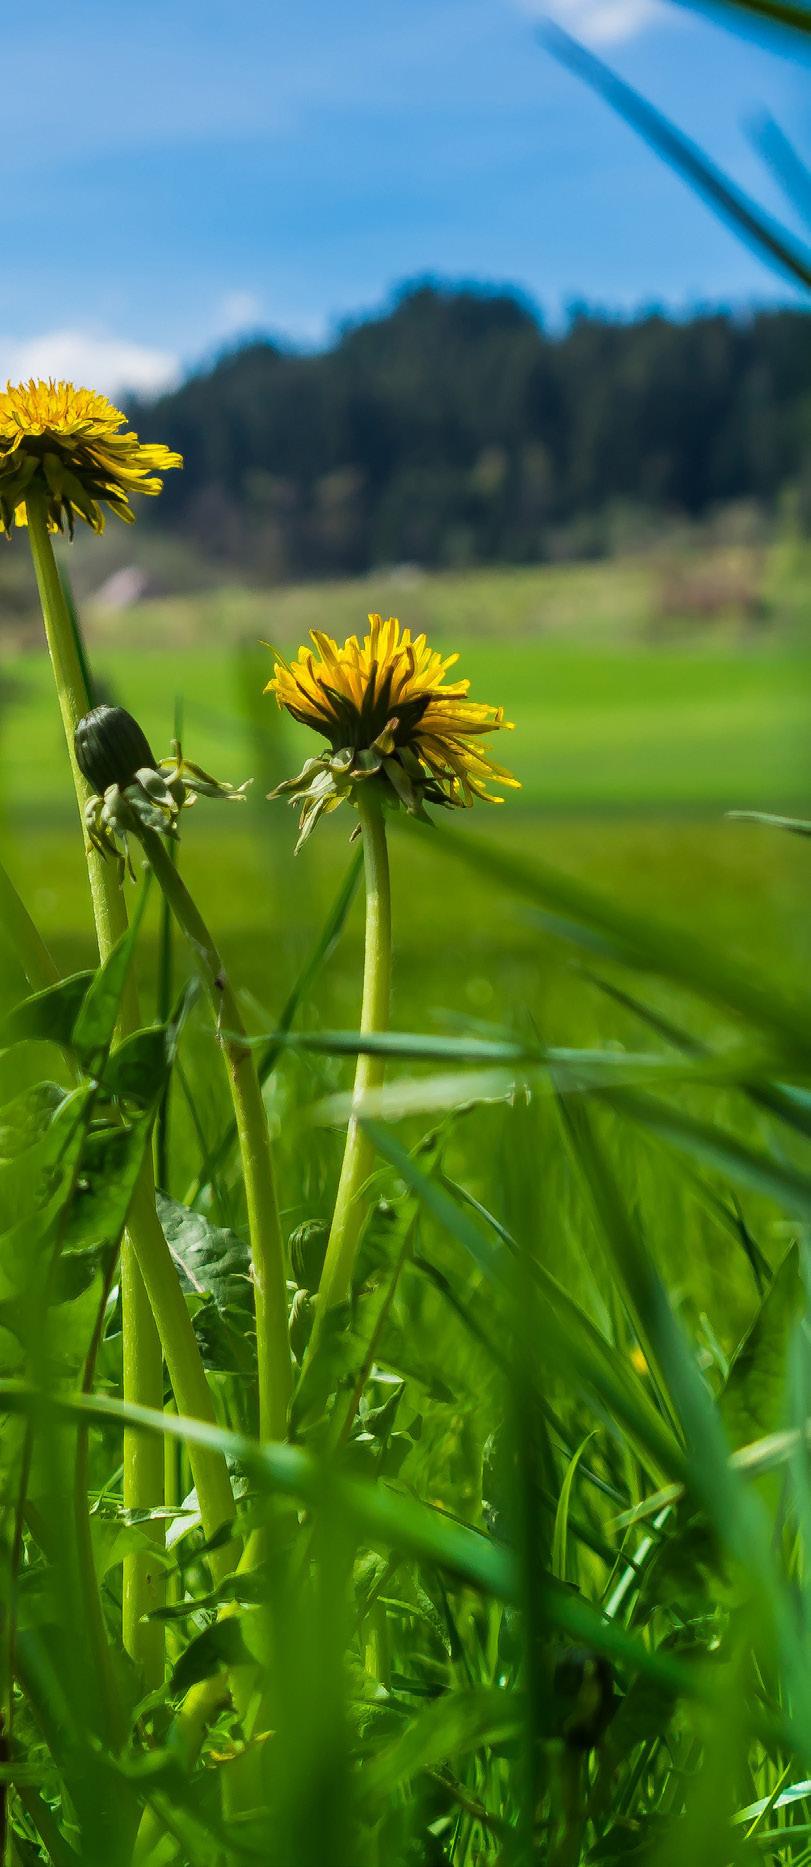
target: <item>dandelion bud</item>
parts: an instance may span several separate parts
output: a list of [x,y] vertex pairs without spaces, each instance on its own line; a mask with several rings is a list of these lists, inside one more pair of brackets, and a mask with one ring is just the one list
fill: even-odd
[[124,709],[101,704],[85,716],[75,728],[74,741],[77,764],[94,791],[83,812],[90,844],[103,856],[113,856],[118,862],[122,881],[126,866],[134,876],[127,839],[132,835],[143,840],[145,831],[177,839],[179,814],[199,796],[243,802],[248,785],[234,789],[184,758],[179,742],[173,742],[173,757],[156,762],[147,740],[136,720]]
[[300,1288],[295,1291],[289,1315],[289,1330],[291,1346],[297,1361],[302,1362],[312,1332],[316,1299],[308,1290]]
[[290,1248],[292,1268],[297,1284],[307,1291],[314,1291],[318,1288],[325,1258],[328,1235],[328,1227],[317,1220],[308,1220],[301,1224],[290,1236]]
[[144,733],[132,715],[123,708],[101,705],[89,712],[76,726],[74,737],[76,758],[80,770],[97,795],[103,796],[110,786],[117,785],[123,790],[134,781],[138,770],[155,767],[155,759]]

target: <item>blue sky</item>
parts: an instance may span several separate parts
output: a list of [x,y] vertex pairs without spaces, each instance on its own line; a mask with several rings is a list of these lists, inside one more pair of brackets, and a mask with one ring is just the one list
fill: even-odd
[[[530,0],[298,0],[295,8],[278,0],[142,0],[135,6],[41,0],[36,10],[10,9],[3,26],[4,148],[16,158],[15,182],[4,190],[5,249],[15,257],[0,277],[0,378],[32,371],[90,376],[101,387],[155,387],[244,331],[265,328],[305,344],[321,342],[341,319],[382,305],[400,280],[427,274],[515,284],[555,322],[574,298],[625,311],[653,301],[675,306],[791,299],[791,290],[711,216],[602,104],[540,50],[533,30],[542,8]],[[677,121],[774,211],[783,205],[748,136],[752,117],[766,107],[804,151],[811,152],[811,89],[792,43],[748,39],[666,0],[552,0],[556,16]]]

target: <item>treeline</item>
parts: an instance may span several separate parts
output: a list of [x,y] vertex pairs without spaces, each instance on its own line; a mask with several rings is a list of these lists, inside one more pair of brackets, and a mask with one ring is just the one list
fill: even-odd
[[772,507],[789,485],[811,488],[811,324],[801,311],[769,311],[748,317],[714,314],[677,322],[655,312],[628,323],[577,312],[563,335],[548,335],[526,304],[509,295],[423,286],[405,293],[389,314],[344,329],[332,347],[316,355],[295,354],[268,341],[252,342],[136,415],[143,435],[167,441],[186,455],[185,473],[170,477],[153,521],[173,527],[211,556],[231,559],[273,578],[357,572],[379,563],[459,564],[480,561],[527,561],[597,549],[609,515],[623,509],[699,516],[726,502],[751,499]]

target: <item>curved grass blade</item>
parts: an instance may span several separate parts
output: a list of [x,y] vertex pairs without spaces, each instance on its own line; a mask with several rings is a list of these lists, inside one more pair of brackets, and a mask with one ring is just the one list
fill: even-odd
[[[551,1326],[547,1334],[551,1348],[556,1348],[567,1375],[573,1372],[599,1400],[609,1421],[622,1423],[649,1460],[664,1473],[686,1475],[682,1450],[671,1428],[621,1362],[596,1327],[551,1274],[535,1260],[531,1264],[532,1276],[548,1307]],[[443,1228],[458,1241],[494,1289],[509,1297],[513,1292],[513,1268],[507,1252],[497,1252],[480,1228],[466,1213],[460,1211],[443,1187],[423,1172],[418,1163],[386,1130],[369,1121],[364,1122],[378,1152],[413,1189]]]
[[775,1158],[759,1151],[714,1125],[672,1106],[624,1089],[600,1089],[596,1093],[623,1115],[658,1134],[672,1146],[755,1192],[775,1201],[785,1209],[807,1218],[811,1215],[811,1178],[786,1160]]
[[657,974],[746,1020],[780,1044],[785,1056],[811,1064],[811,1011],[779,991],[770,980],[741,968],[727,953],[714,950],[683,927],[675,928],[628,911],[619,902],[599,895],[580,882],[534,859],[531,863],[509,853],[503,846],[466,831],[463,836],[436,822],[427,830],[413,818],[398,820],[398,830],[403,834],[426,838],[438,853],[452,856],[485,877],[499,880],[513,893],[540,908],[561,911],[571,921],[597,932],[612,958],[626,966]]
[[[718,0],[718,11],[724,13],[737,11],[751,14],[761,21],[804,35],[811,34],[811,8],[801,4],[794,4],[792,0]],[[683,4],[687,4],[699,10],[705,10],[700,0],[679,0]]]
[[585,1175],[595,1214],[643,1325],[688,1448],[687,1487],[718,1536],[721,1547],[729,1551],[755,1608],[760,1638],[776,1643],[798,1726],[806,1742],[811,1732],[811,1697],[802,1632],[793,1597],[783,1587],[774,1556],[771,1527],[760,1500],[748,1491],[731,1459],[723,1422],[671,1307],[644,1240],[629,1217],[613,1168],[583,1105],[577,1112]]
[[585,1436],[569,1460],[557,1504],[553,1529],[552,1552],[552,1571],[560,1581],[565,1583],[567,1579],[567,1557],[571,1499],[574,1482],[582,1456],[594,1435],[592,1431]]
[[[772,1115],[806,1138],[811,1139],[811,1096],[794,1086],[782,1083],[749,1081],[741,1079],[739,1085],[746,1096],[767,1114]],[[709,1055],[707,1047],[676,1023],[612,982],[584,969],[584,975],[598,990],[628,1011],[669,1043],[694,1057]]]
[[[748,197],[711,162],[704,152],[601,61],[556,24],[547,21],[538,31],[542,44],[562,64],[588,84],[667,162],[750,247],[795,283],[811,289],[811,252]],[[792,9],[795,24],[804,16]]]
[[681,1437],[682,1426],[660,1355],[656,1318],[667,1301],[658,1274],[632,1220],[597,1134],[588,1107],[561,1097],[557,1102],[561,1120],[588,1196],[597,1235],[605,1241],[609,1256],[608,1270],[612,1270],[662,1403]]
[[803,819],[752,810],[737,810],[726,813],[730,820],[750,822],[773,828],[777,828],[802,837],[811,837],[811,821]]
[[[787,198],[806,222],[811,226],[811,172],[785,133],[767,112],[762,115],[753,130],[753,138],[762,155],[780,182]],[[808,25],[806,29],[811,33],[811,8],[807,13]]]

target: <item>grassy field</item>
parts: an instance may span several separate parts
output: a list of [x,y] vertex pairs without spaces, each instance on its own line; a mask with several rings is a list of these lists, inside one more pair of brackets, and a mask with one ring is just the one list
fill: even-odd
[[[244,592],[145,606],[118,617],[96,618],[89,629],[98,679],[140,719],[158,755],[168,752],[178,702],[188,755],[235,782],[254,777],[251,802],[241,814],[203,809],[187,825],[184,860],[215,882],[224,933],[250,945],[288,916],[290,891],[310,909],[310,889],[329,889],[345,858],[346,824],[340,814],[319,838],[318,852],[289,863],[294,825],[281,805],[263,800],[272,784],[299,767],[314,744],[261,695],[271,659],[259,643],[270,637],[287,653],[316,625],[339,635],[362,625],[367,607],[392,608],[447,649],[458,648],[474,694],[503,705],[516,730],[500,741],[500,754],[523,783],[499,812],[477,812],[477,827],[580,871],[663,912],[696,911],[740,944],[764,939],[768,923],[789,965],[794,941],[793,855],[724,820],[731,808],[802,811],[811,790],[809,648],[798,625],[806,577],[772,573],[783,594],[775,626],[748,630],[733,619],[654,636],[649,625],[651,571],[633,562],[604,565],[297,590],[260,597]],[[28,896],[56,942],[80,938],[86,919],[80,860],[70,833],[73,807],[46,659],[36,650],[6,657],[0,769],[5,835]],[[429,901],[436,951],[430,966],[442,965],[435,917],[442,904],[426,885],[412,888],[406,857],[399,864],[410,909],[398,943],[405,963],[422,928],[419,905]],[[473,918],[477,941],[502,945],[506,936],[496,905],[482,899]],[[285,876],[282,916],[275,915],[271,874],[280,863]],[[59,915],[48,916],[49,887],[58,876]],[[251,985],[261,982],[251,959]]]
[[[157,754],[168,752],[178,703],[187,754],[231,781],[255,779],[247,806],[199,805],[184,824],[183,870],[208,911],[257,1030],[272,1027],[350,861],[348,809],[327,821],[307,849],[294,859],[295,818],[264,795],[314,748],[262,692],[271,660],[256,638],[271,633],[286,652],[313,626],[352,628],[375,600],[432,629],[441,643],[458,647],[474,694],[503,704],[516,729],[503,737],[503,757],[523,783],[502,807],[453,818],[460,837],[472,831],[525,858],[535,855],[655,917],[701,930],[730,954],[756,967],[766,954],[788,984],[804,980],[809,954],[806,877],[799,845],[725,816],[736,807],[791,813],[807,808],[810,793],[808,656],[796,625],[798,583],[781,627],[754,633],[729,620],[658,644],[644,627],[643,577],[638,566],[621,564],[572,570],[537,571],[421,581],[416,586],[297,590],[264,599],[241,593],[203,599],[195,619],[189,602],[150,606],[90,627],[97,678],[139,717]],[[460,1021],[531,1022],[553,1043],[588,1042],[628,1035],[628,1022],[583,976],[568,947],[485,879],[399,833],[393,842],[395,941],[394,1023],[399,1029],[453,1029]],[[47,661],[36,651],[8,660],[0,774],[8,864],[60,965],[86,964],[91,949],[83,862]],[[302,1014],[304,1022],[351,1029],[357,1017],[362,918],[356,902],[341,945]],[[696,1216],[690,1277],[704,1294],[713,1282],[713,1251]],[[155,999],[157,909],[149,917],[141,952],[147,1003]],[[184,1190],[191,1139],[181,1110],[173,1190]],[[705,1007],[692,1014],[710,1038],[724,1027]],[[659,988],[656,1001],[673,1007],[672,996]]]
[[[184,818],[180,869],[217,934],[239,997],[228,1013],[215,965],[178,1042],[152,1030],[119,1043],[123,976],[61,986],[6,1028],[0,1058],[0,1357],[4,1386],[0,1568],[0,1715],[14,1867],[244,1867],[625,1867],[743,1867],[765,1858],[808,1865],[811,1647],[808,1314],[798,1251],[810,1217],[807,842],[727,815],[734,808],[808,815],[808,647],[800,625],[811,582],[797,556],[773,554],[768,613],[755,627],[732,614],[655,631],[651,566],[633,563],[253,595],[233,591],[89,618],[95,679],[138,716],[159,756],[181,714],[187,755],[253,792],[243,806],[201,801]],[[389,606],[460,655],[476,697],[503,704],[516,729],[501,743],[523,789],[430,831],[393,819],[394,1034],[403,1034],[354,1184],[364,1215],[348,1304],[328,1307],[307,1221],[328,1229],[336,1202],[362,974],[361,893],[318,976],[307,969],[351,861],[349,808],[326,820],[297,859],[292,813],[264,795],[315,748],[261,693],[271,667],[263,635],[289,651],[314,624],[342,633]],[[48,664],[30,641],[2,664],[2,855],[62,970],[93,964],[85,864]],[[136,955],[143,1023],[164,1023],[191,968],[153,883]],[[229,1017],[266,1042],[301,979],[289,1047],[278,1048],[260,1094]],[[162,1333],[154,1356],[132,1261],[118,1256],[126,1222]],[[20,955],[2,966],[3,1000],[24,996]],[[282,1211],[279,1241],[265,1165],[267,1128]],[[157,1182],[165,1200],[156,1211],[148,1164],[158,1106]],[[231,1080],[242,1145],[229,1142]]]

